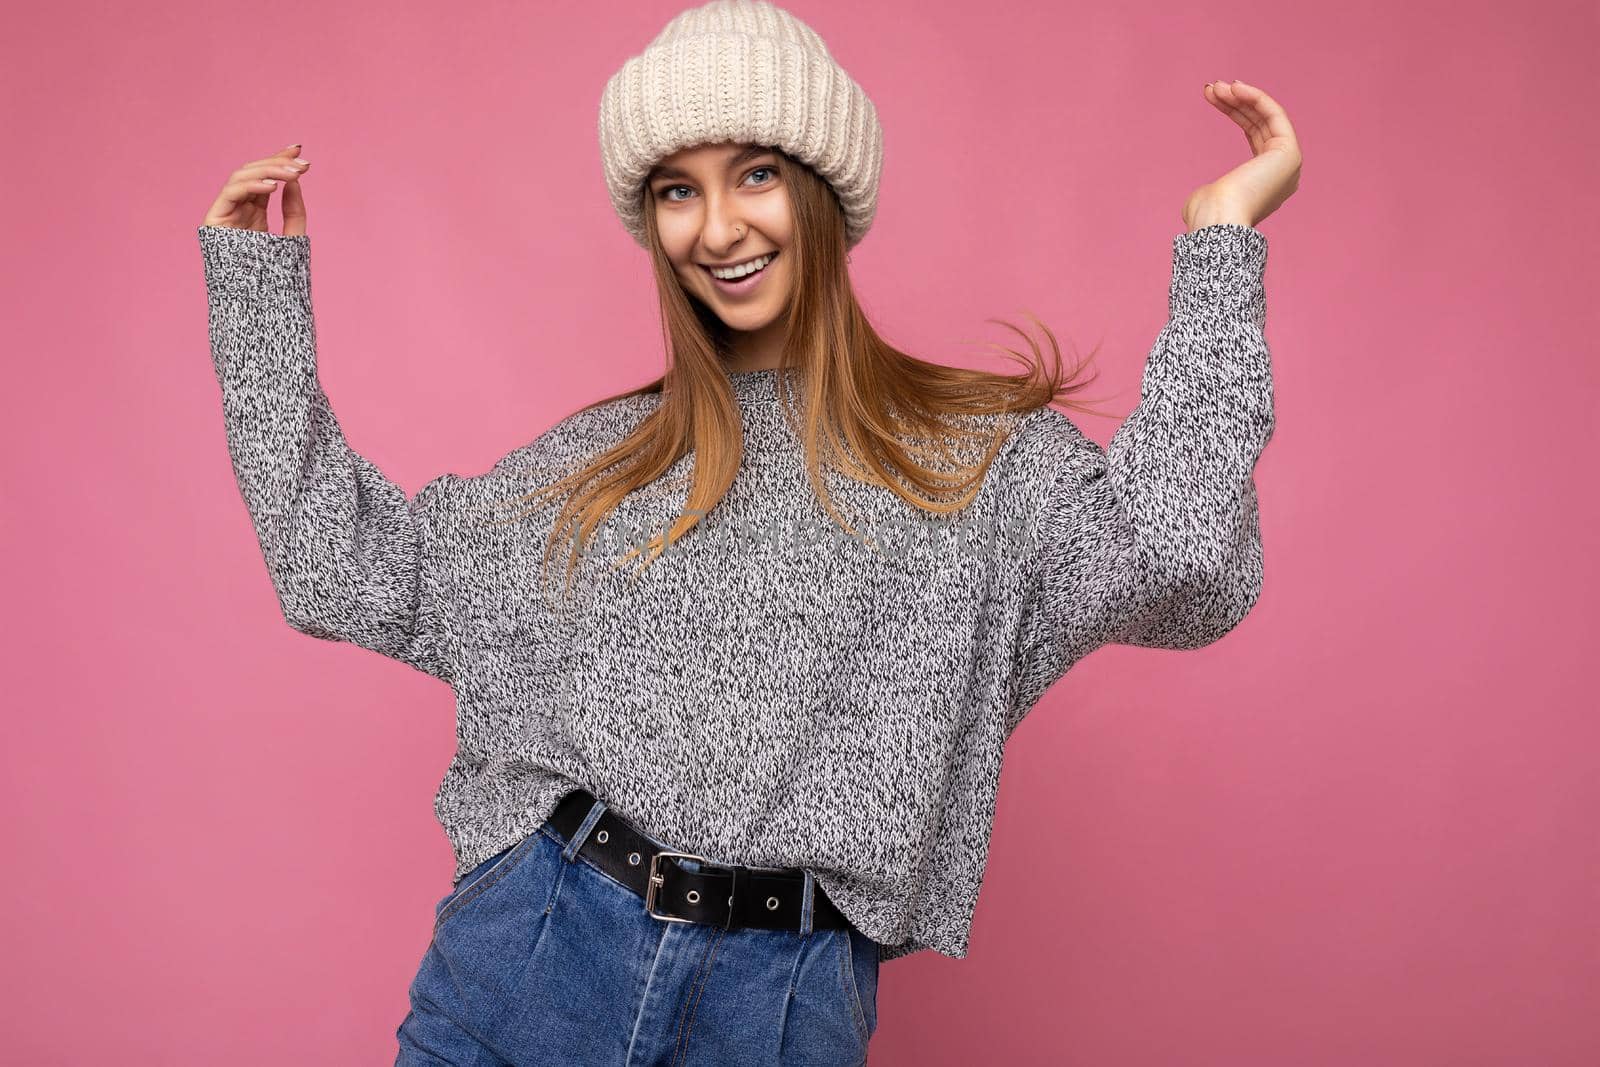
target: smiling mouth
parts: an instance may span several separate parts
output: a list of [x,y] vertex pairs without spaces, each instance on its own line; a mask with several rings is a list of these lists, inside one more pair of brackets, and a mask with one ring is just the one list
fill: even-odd
[[737,284],[759,275],[772,266],[781,253],[775,251],[769,254],[768,262],[759,270],[750,272],[733,279],[719,278],[713,273],[711,268],[697,263],[712,281],[727,284]]

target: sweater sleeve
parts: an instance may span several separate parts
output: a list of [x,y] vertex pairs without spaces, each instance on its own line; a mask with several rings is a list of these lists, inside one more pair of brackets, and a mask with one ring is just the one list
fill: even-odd
[[1022,711],[1084,655],[1108,643],[1171,649],[1195,649],[1217,641],[1242,621],[1260,597],[1263,566],[1254,468],[1274,430],[1273,387],[1265,327],[1264,273],[1267,243],[1259,229],[1219,223],[1174,238],[1168,321],[1157,336],[1143,372],[1140,402],[1103,450],[1062,416],[1051,421],[1060,436],[1059,457],[1039,515],[1040,538],[1022,632]]
[[411,498],[348,445],[318,378],[309,271],[309,237],[203,225],[198,232],[208,296],[210,345],[221,394],[227,443],[240,492],[248,510],[286,622],[296,630],[321,639],[348,642],[388,656],[450,683],[454,674],[446,638],[429,512],[453,475],[441,475]]

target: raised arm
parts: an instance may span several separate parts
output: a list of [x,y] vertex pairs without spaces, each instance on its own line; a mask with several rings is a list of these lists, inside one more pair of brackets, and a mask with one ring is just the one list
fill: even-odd
[[1108,643],[1190,650],[1216,641],[1236,626],[1257,602],[1262,586],[1263,562],[1254,467],[1275,429],[1270,354],[1264,337],[1266,237],[1251,226],[1218,223],[1174,238],[1168,320],[1155,341],[1143,372],[1140,403],[1103,450],[1052,408],[1041,414],[1060,463],[1039,511],[1040,538],[1022,638],[1022,694],[1026,705],[1088,652]]
[[309,237],[203,224],[197,229],[208,293],[210,343],[221,392],[228,445],[240,492],[248,509],[285,619],[296,630],[323,639],[349,642],[399,660],[448,682],[454,681],[429,517],[453,475],[442,475],[411,498],[348,445],[318,379],[309,272]]
[[1140,403],[1103,451],[1053,408],[1040,413],[1056,469],[1039,510],[1039,546],[1023,604],[1012,726],[1075,661],[1106,642],[1186,650],[1215,642],[1241,622],[1260,597],[1264,569],[1254,468],[1274,429],[1272,370],[1264,335],[1266,238],[1256,227],[1296,192],[1303,162],[1297,136],[1283,106],[1258,87],[1236,80],[1203,85],[1206,103],[1242,130],[1251,158],[1190,193],[1181,212],[1187,232],[1174,238],[1168,321],[1156,339],[1143,375]]

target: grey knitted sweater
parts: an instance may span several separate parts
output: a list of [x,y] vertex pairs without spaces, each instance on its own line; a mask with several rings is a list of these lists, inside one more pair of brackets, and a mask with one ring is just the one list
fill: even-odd
[[638,576],[607,562],[682,510],[693,457],[624,500],[565,599],[539,580],[540,558],[559,500],[527,513],[513,502],[618,440],[660,400],[656,394],[611,401],[567,417],[478,476],[440,475],[410,497],[347,443],[318,379],[307,238],[200,226],[211,343],[232,464],[286,622],[300,632],[377,651],[450,683],[457,697],[457,747],[433,803],[456,856],[454,880],[540,826],[565,791],[581,784],[655,839],[714,861],[812,869],[822,890],[891,960],[925,948],[962,959],[986,863],[1004,744],[1048,687],[1088,653],[1108,643],[1191,650],[1218,640],[1245,618],[1262,589],[1262,557],[1253,469],[1274,428],[1273,389],[1264,326],[1265,235],[1250,226],[1214,225],[1174,237],[1168,320],[1147,357],[1139,404],[1103,450],[1054,407],[1008,418],[1008,440],[963,516],[932,520],[885,489],[830,476],[832,497],[873,544],[842,534],[805,479],[801,446],[784,416],[775,369],[731,375],[746,438],[743,466],[725,499]]

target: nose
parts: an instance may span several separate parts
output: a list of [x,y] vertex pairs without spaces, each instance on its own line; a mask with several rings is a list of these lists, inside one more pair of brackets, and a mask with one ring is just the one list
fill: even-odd
[[707,200],[707,206],[702,231],[702,242],[709,253],[720,260],[726,260],[749,232],[750,228],[735,198],[714,192]]

